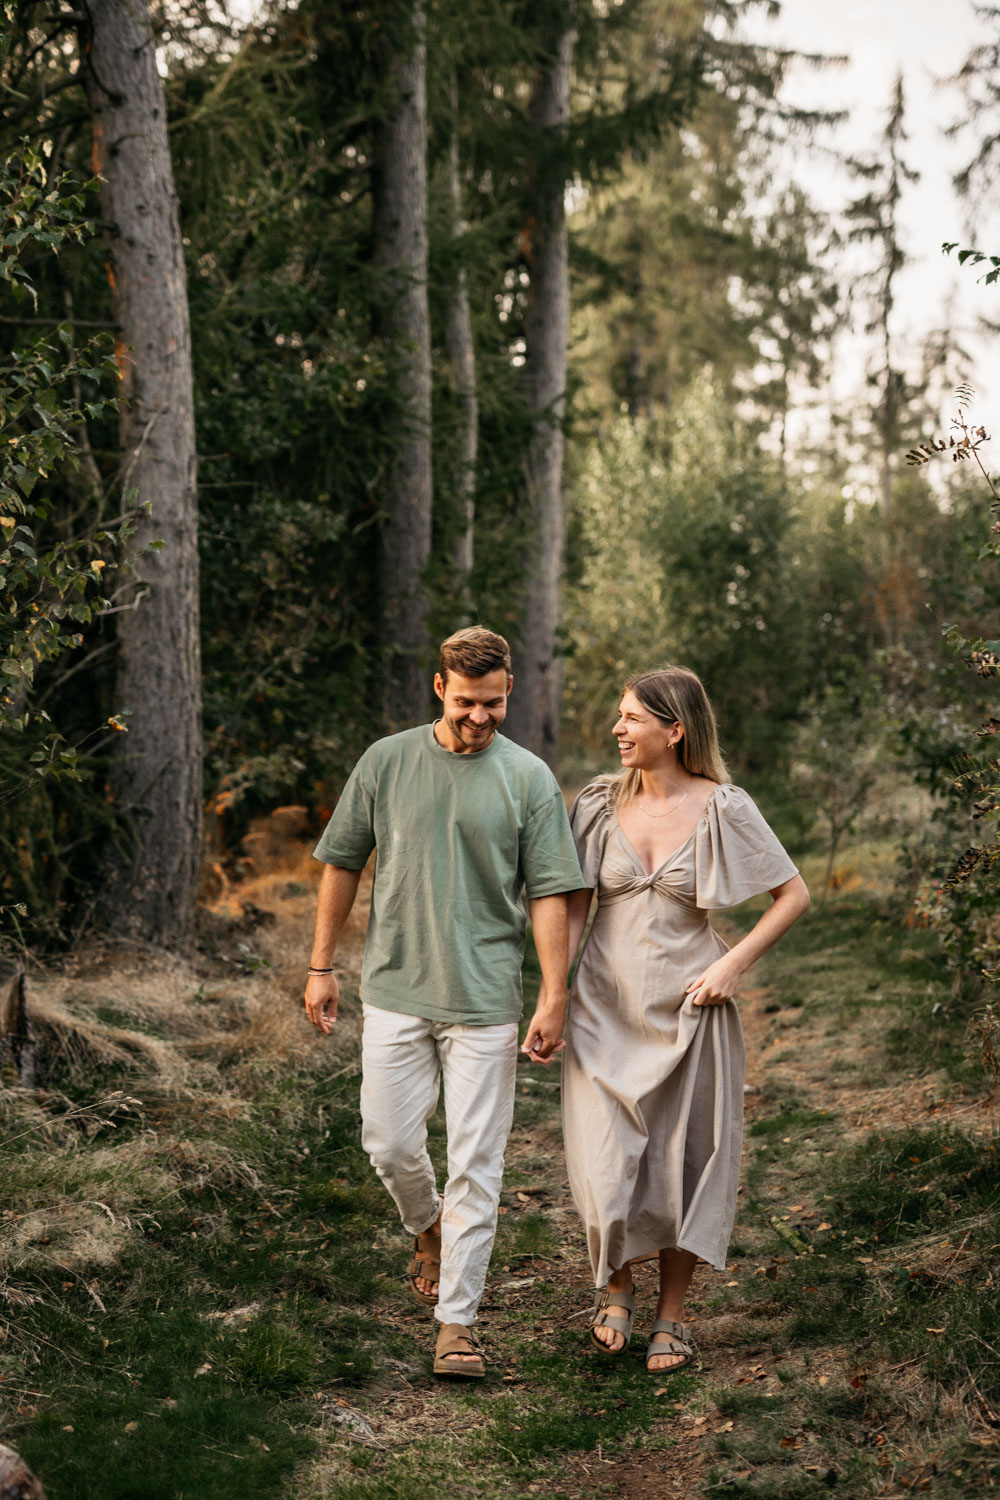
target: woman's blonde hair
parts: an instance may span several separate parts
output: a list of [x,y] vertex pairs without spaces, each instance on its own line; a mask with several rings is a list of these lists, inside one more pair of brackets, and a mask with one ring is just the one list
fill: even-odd
[[[637,675],[626,682],[624,690],[632,693],[646,710],[667,725],[679,722],[683,729],[683,736],[677,746],[679,764],[692,775],[702,776],[717,783],[728,781],[728,771],[719,747],[715,716],[701,680],[692,670],[679,666],[667,666]],[[628,805],[639,789],[641,774],[638,769],[628,769],[614,779],[615,802],[619,810]]]

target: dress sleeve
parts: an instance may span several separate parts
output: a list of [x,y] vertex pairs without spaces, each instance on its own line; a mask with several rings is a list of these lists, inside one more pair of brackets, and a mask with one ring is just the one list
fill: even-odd
[[715,793],[696,830],[695,851],[696,900],[699,909],[710,910],[734,906],[751,897],[773,889],[799,873],[796,867],[748,794],[738,787],[723,785]]
[[580,792],[570,811],[570,821],[582,873],[584,888],[595,889],[599,886],[599,875],[607,837],[613,826],[614,818],[611,789],[607,782],[592,782]]

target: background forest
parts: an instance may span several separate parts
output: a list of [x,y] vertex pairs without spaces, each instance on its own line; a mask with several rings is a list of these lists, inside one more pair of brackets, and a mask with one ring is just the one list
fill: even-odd
[[[985,635],[984,482],[968,469],[906,468],[906,449],[941,428],[940,367],[962,370],[945,332],[919,375],[896,362],[889,320],[904,253],[895,216],[907,164],[901,84],[869,161],[854,162],[859,195],[835,224],[775,173],[822,136],[825,121],[783,97],[788,55],[741,39],[741,5],[647,0],[613,6],[383,6],[271,5],[247,20],[198,4],[155,10],[146,76],[129,78],[111,1],[85,12],[9,5],[4,57],[7,539],[3,842],[7,907],[27,907],[22,933],[64,939],[92,918],[96,887],[143,842],[162,846],[154,881],[182,882],[142,918],[146,937],[181,940],[189,925],[202,803],[216,849],[232,847],[253,812],[281,803],[327,806],[352,759],[375,734],[425,715],[431,640],[473,617],[510,634],[520,654],[512,732],[555,763],[561,722],[564,767],[605,759],[607,722],[623,673],[662,660],[684,660],[706,677],[734,768],[786,776],[798,736],[841,701],[874,701],[853,723],[878,719],[918,774],[932,776],[962,744],[979,708],[941,641],[942,622]],[[823,390],[834,335],[849,311],[836,266],[846,236],[868,244],[871,271],[856,297],[873,338],[868,384],[818,453],[789,445],[788,412]],[[112,138],[125,84],[149,140],[166,118],[169,153],[126,164]],[[114,224],[132,172],[148,170],[132,210],[176,266],[142,281],[142,241]],[[158,756],[181,778],[167,788]],[[997,90],[984,47],[983,84]]]
[[[272,4],[247,12],[200,1],[152,8],[96,0],[83,9],[8,3],[3,34],[3,674],[0,830],[4,943],[41,952],[104,931],[184,949],[206,860],[228,881],[253,816],[284,804],[318,824],[359,750],[376,735],[426,717],[434,642],[464,620],[480,619],[510,635],[518,665],[509,731],[572,778],[607,761],[607,725],[623,676],[650,663],[683,660],[705,677],[735,774],[772,787],[829,845],[829,880],[841,836],[879,795],[898,810],[904,785],[931,797],[905,845],[903,907],[939,924],[964,985],[995,964],[995,770],[973,733],[990,713],[996,585],[990,486],[970,386],[940,406],[949,379],[976,380],[953,327],[928,331],[920,367],[898,353],[893,310],[907,251],[899,230],[899,199],[911,179],[901,78],[869,155],[845,163],[858,192],[836,217],[813,206],[791,163],[824,145],[832,118],[786,97],[792,53],[747,39],[742,23],[760,7],[707,0],[624,0],[618,4]],[[971,210],[996,171],[997,11],[978,7],[983,34],[954,87],[981,145],[963,180]],[[866,382],[846,408],[828,396],[837,335],[849,323],[870,340]],[[808,407],[827,413],[818,439],[795,418]],[[996,264],[980,254],[984,294],[995,297]]]

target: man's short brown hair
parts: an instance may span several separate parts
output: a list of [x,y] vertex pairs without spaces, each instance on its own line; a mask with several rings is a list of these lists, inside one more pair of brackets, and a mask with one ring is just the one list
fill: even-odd
[[466,677],[478,678],[500,669],[511,676],[511,662],[509,645],[503,637],[481,626],[471,626],[455,632],[442,643],[440,650],[440,672],[442,679],[446,682],[449,670]]

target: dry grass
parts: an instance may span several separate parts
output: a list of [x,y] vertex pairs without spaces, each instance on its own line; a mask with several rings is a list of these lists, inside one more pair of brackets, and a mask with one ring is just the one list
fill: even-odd
[[[0,1218],[0,1366],[34,1300],[83,1304],[86,1318],[123,1339],[134,1321],[154,1341],[152,1278],[166,1297],[183,1266],[199,1332],[189,1338],[193,1414],[215,1368],[228,1409],[261,1396],[274,1408],[276,1430],[227,1443],[237,1468],[297,1432],[314,1436],[319,1447],[252,1492],[346,1500],[421,1500],[434,1487],[468,1500],[544,1492],[571,1497],[711,1494],[772,1500],[793,1477],[802,1494],[902,1496],[921,1489],[959,1496],[969,1451],[995,1449],[997,1419],[974,1377],[929,1369],[925,1343],[895,1355],[876,1326],[901,1277],[920,1273],[916,1335],[941,1322],[935,1306],[981,1272],[992,1219],[985,1213],[958,1213],[899,1244],[828,1247],[821,1233],[838,1159],[893,1127],[935,1128],[944,1121],[972,1136],[995,1123],[995,1104],[934,1068],[899,1068],[885,1053],[886,1016],[913,983],[861,950],[863,925],[848,920],[856,872],[869,869],[866,851],[852,851],[820,932],[786,963],[778,949],[775,989],[748,988],[742,1000],[752,1083],[748,1175],[731,1269],[698,1274],[693,1305],[701,1364],[657,1391],[634,1360],[611,1369],[584,1354],[582,1310],[589,1301],[582,1241],[563,1178],[555,1082],[524,1070],[496,1252],[482,1323],[493,1366],[485,1391],[457,1392],[429,1378],[430,1323],[398,1284],[406,1253],[396,1222],[353,1139],[356,1094],[343,1077],[358,1066],[358,1006],[349,999],[334,1037],[322,1042],[301,1016],[317,872],[297,845],[286,864],[265,837],[208,910],[206,951],[189,964],[154,955],[92,954],[58,976],[32,976],[27,999],[54,1061],[45,1092],[0,1091],[0,1138],[14,1141],[0,1171],[21,1202]],[[794,1331],[822,1279],[849,1273],[865,1306],[832,1307],[826,1330]],[[81,1097],[89,1078],[119,1074],[129,1093]],[[0,1416],[12,1422],[30,1395],[28,1378],[18,1396],[0,1382]],[[348,940],[353,974],[358,975],[365,908],[358,908]],[[800,1258],[780,1237],[779,1225],[815,1243],[815,1256]],[[284,1398],[299,1360],[304,1397],[294,1410]],[[143,1272],[114,1280],[138,1246]],[[644,1269],[639,1303],[647,1316],[653,1290]],[[195,1415],[176,1437],[192,1451]],[[159,1213],[168,1232],[143,1233]],[[261,925],[247,907],[274,914]],[[871,862],[881,881],[884,853]]]

